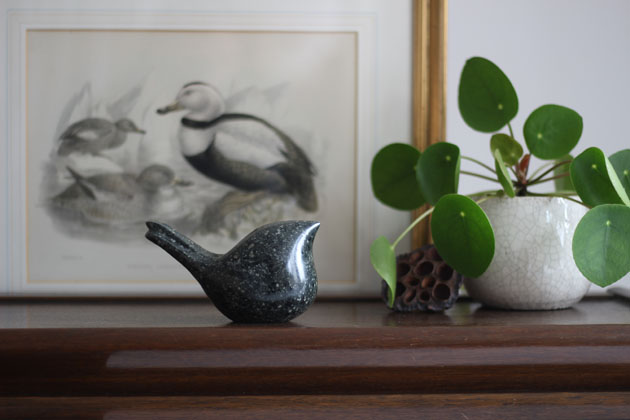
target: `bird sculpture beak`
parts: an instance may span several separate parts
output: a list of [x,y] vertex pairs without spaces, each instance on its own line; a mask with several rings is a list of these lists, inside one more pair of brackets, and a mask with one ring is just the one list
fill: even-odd
[[180,101],[176,101],[164,107],[158,109],[157,112],[158,114],[163,115],[172,112],[184,109],[182,105],[178,102]]
[[133,132],[141,134],[146,134],[146,131],[142,129],[136,128],[137,129],[133,130]]

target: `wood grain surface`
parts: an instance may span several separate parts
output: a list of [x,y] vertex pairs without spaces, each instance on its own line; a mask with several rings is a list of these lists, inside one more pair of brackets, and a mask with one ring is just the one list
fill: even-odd
[[561,420],[566,419],[598,420],[607,418],[626,419],[630,412],[630,393],[563,393],[545,394],[541,393],[519,394],[502,393],[498,394],[437,394],[415,395],[335,395],[317,396],[305,395],[283,396],[177,397],[128,397],[50,398],[44,397],[10,398],[0,398],[0,418],[16,420],[49,419],[93,419],[116,420],[149,419],[153,420],[196,419],[257,419],[270,418],[287,420],[300,419],[383,419],[468,420],[510,419],[517,420],[529,420],[533,418]]
[[[587,299],[569,311],[523,312],[490,311],[463,301],[445,314],[423,314],[400,316],[389,312],[383,304],[374,302],[337,302],[319,303],[292,324],[260,326],[227,324],[224,319],[216,325],[199,326],[203,310],[209,314],[208,321],[214,322],[215,310],[196,302],[167,302],[153,304],[150,311],[157,319],[143,319],[144,304],[125,303],[124,310],[115,302],[84,303],[81,310],[88,319],[116,313],[121,326],[112,328],[113,320],[88,327],[80,323],[60,328],[0,328],[0,358],[3,362],[0,396],[23,397],[127,396],[310,395],[357,395],[528,392],[630,392],[630,331],[628,302],[615,299]],[[43,302],[44,307],[57,306],[54,317],[64,320],[78,315],[74,304]],[[3,303],[1,307],[13,306],[13,322],[21,322],[15,314],[19,308],[34,310],[39,302]],[[185,323],[187,308],[195,315]],[[484,314],[475,321],[478,311]]]

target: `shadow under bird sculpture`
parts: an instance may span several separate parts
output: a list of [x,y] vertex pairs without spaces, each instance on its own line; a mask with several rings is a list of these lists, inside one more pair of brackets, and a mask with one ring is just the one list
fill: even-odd
[[257,228],[226,253],[222,255],[211,253],[166,224],[155,222],[147,222],[146,238],[162,248],[183,265],[200,284],[204,291],[220,311],[234,322],[251,323],[277,323],[286,322],[303,313],[315,298],[317,291],[317,279],[312,252],[313,240],[321,223],[310,221],[281,221]]
[[232,186],[241,191],[264,191],[274,194],[288,194],[295,197],[297,203],[304,211],[313,212],[318,208],[317,197],[313,181],[315,169],[305,152],[285,133],[267,121],[254,115],[239,113],[225,113],[225,102],[216,88],[203,82],[191,82],[182,87],[173,103],[157,110],[161,115],[177,111],[187,111],[181,121],[178,137],[182,154],[191,166],[209,178]]

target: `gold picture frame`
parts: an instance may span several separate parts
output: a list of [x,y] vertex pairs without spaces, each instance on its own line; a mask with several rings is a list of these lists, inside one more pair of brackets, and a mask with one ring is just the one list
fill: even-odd
[[[447,20],[448,0],[416,0],[414,4],[413,65],[413,144],[422,151],[432,144],[445,140],[446,124],[446,58],[447,36]],[[412,238],[412,247],[416,248],[432,241],[431,237],[428,218],[413,229]],[[428,209],[426,205],[412,212],[414,218]]]

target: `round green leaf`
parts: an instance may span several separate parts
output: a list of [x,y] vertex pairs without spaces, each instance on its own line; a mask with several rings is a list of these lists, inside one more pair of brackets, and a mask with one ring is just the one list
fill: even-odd
[[474,201],[467,197],[455,194],[450,194],[441,198],[435,207],[431,221],[431,229],[436,248],[445,261],[461,274],[468,277],[477,277],[483,274],[492,261],[495,244],[493,231],[490,223],[485,213]]
[[523,153],[523,148],[516,140],[507,134],[500,133],[492,136],[490,143],[491,152],[494,154],[496,150],[499,150],[504,163],[508,166],[517,164]]
[[435,205],[441,197],[447,194],[456,193],[458,189],[459,174],[460,166],[460,152],[458,147],[452,143],[441,142],[429,146],[420,157],[416,173],[419,186],[422,193],[428,203]]
[[617,175],[626,193],[626,194],[630,196],[630,149],[627,149],[616,152],[608,158],[610,162],[614,168]]
[[506,194],[510,197],[515,197],[515,192],[512,181],[509,174],[507,169],[503,161],[501,152],[498,148],[493,152],[495,159],[495,168],[497,175],[497,177],[503,188]]
[[590,207],[592,207],[603,204],[621,204],[622,202],[613,185],[610,179],[607,164],[607,159],[601,150],[595,147],[592,147],[587,149],[575,158],[570,165],[570,177],[577,193],[584,203]]
[[623,204],[630,207],[630,198],[616,173],[615,169],[609,159],[605,157],[605,162],[608,175],[612,185]]
[[511,82],[498,66],[486,59],[479,57],[473,57],[467,61],[462,71],[459,86],[458,100],[460,112],[465,122],[473,129],[483,132],[494,132],[499,130],[514,118],[518,111],[518,99]]
[[393,307],[395,297],[396,281],[396,259],[394,249],[385,236],[380,236],[371,244],[370,251],[370,259],[373,266],[376,271],[386,282],[389,288],[389,307]]
[[377,153],[372,162],[371,173],[372,188],[376,198],[384,204],[400,210],[411,210],[419,207],[425,202],[416,179],[416,166],[421,154],[416,148],[410,145],[401,143],[394,143],[383,148]]
[[[575,192],[575,189],[571,180],[570,176],[565,176],[560,178],[556,178],[554,181],[556,191],[569,192]],[[566,164],[559,166],[554,169],[554,176],[558,176],[570,172],[570,165],[574,158],[569,154],[568,154],[556,160],[555,164],[558,164],[562,162],[569,161]]]
[[576,112],[571,109],[557,105],[544,105],[533,111],[524,124],[523,131],[527,146],[530,152],[535,156],[542,159],[556,159],[570,152],[575,146],[581,137],[583,126],[582,117]]
[[594,207],[582,218],[575,231],[572,243],[573,256],[577,266],[584,276],[592,282],[603,287],[607,286],[618,280],[630,271],[630,207],[612,204]]

